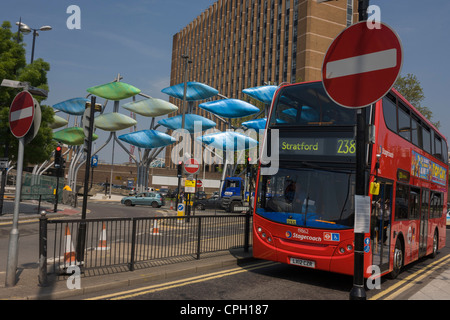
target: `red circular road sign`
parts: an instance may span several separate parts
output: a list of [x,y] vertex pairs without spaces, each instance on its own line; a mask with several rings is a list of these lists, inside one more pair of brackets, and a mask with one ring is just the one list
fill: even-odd
[[194,174],[198,172],[199,168],[199,164],[197,160],[193,158],[186,160],[184,164],[184,168],[186,172],[190,174]]
[[197,180],[196,183],[197,188],[198,187],[202,187],[202,180]]
[[33,124],[34,116],[35,111],[34,100],[31,94],[27,91],[22,91],[15,97],[10,107],[9,116],[10,129],[13,135],[17,138],[21,138],[25,136],[28,132]]
[[332,100],[344,107],[357,108],[368,106],[383,97],[393,86],[400,72],[402,64],[402,45],[396,33],[387,25],[380,23],[380,29],[369,29],[365,20],[347,28],[337,36],[328,49],[323,62],[322,71],[322,80],[326,91]]

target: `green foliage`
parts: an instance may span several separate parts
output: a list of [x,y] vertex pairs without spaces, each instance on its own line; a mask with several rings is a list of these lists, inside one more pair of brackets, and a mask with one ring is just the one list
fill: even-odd
[[[11,26],[10,22],[4,21],[0,29],[0,80],[7,79],[29,82],[31,86],[48,90],[47,77],[47,73],[50,69],[50,65],[41,59],[37,59],[31,64],[26,65],[25,56],[25,51],[23,42],[18,43],[16,34],[11,31]],[[41,105],[41,111],[42,115],[41,124],[38,134],[30,143],[25,146],[24,165],[40,163],[50,158],[51,153],[56,145],[52,138],[52,130],[49,126],[53,121],[54,110],[49,106]],[[10,160],[15,161],[17,157],[18,145],[18,140],[10,133],[8,120],[9,108],[14,98],[20,91],[14,88],[0,87],[0,156],[2,157],[7,153]],[[35,99],[40,102],[46,98],[35,96]],[[5,151],[5,146],[8,146],[7,151]]]
[[436,128],[439,128],[441,122],[433,122],[432,119],[433,115],[431,110],[425,106],[421,106],[421,102],[425,99],[424,93],[419,81],[415,75],[411,74],[407,74],[406,76],[399,76],[399,77],[394,85],[395,89],[399,91],[414,107],[418,109],[418,111],[436,126]]

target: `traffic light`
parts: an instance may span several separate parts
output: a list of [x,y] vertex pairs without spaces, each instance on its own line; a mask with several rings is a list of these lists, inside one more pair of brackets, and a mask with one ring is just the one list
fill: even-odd
[[177,165],[177,177],[180,178],[182,177],[182,162],[180,161]]
[[246,172],[248,177],[251,177],[251,165],[250,163],[252,159],[250,158],[252,157],[247,157],[246,162]]
[[62,156],[61,154],[62,148],[59,144],[55,149],[54,164],[55,168],[60,168],[62,163]]

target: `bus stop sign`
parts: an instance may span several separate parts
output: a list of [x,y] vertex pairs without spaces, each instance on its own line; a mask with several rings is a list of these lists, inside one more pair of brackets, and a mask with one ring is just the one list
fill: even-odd
[[361,108],[374,103],[385,95],[393,86],[400,72],[402,64],[402,47],[399,37],[387,24],[380,23],[380,28],[369,29],[365,20],[347,28],[336,37],[328,49],[322,65],[322,79],[326,92],[332,100],[343,107],[354,108]]

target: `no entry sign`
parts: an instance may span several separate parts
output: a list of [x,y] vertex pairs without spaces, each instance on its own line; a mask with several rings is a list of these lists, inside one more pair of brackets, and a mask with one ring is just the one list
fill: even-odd
[[13,135],[17,138],[23,138],[27,134],[31,127],[33,123],[35,110],[34,104],[34,100],[31,94],[27,91],[23,91],[17,94],[12,103],[10,108],[9,117],[10,129]]
[[322,68],[322,80],[326,91],[332,100],[344,107],[357,108],[368,106],[383,97],[393,86],[400,72],[402,63],[402,46],[397,34],[387,25],[380,23],[380,29],[369,29],[365,20],[347,28],[337,36],[330,46],[325,56]]
[[199,168],[199,164],[197,160],[193,158],[186,160],[184,164],[184,168],[186,172],[190,174],[194,174],[198,172]]

